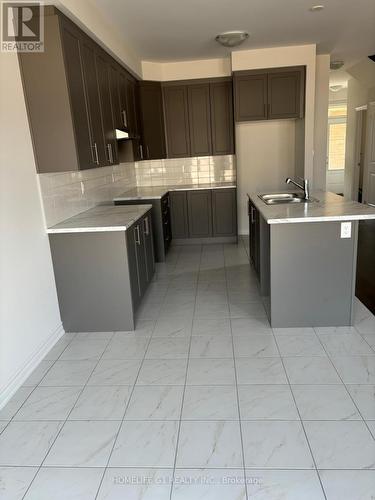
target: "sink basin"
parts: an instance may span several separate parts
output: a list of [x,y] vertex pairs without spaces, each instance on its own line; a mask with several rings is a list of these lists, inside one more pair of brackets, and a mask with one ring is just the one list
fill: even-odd
[[308,203],[316,200],[312,198],[306,200],[303,194],[297,193],[290,192],[286,193],[276,193],[259,195],[259,198],[265,203],[269,205],[275,204],[296,203]]

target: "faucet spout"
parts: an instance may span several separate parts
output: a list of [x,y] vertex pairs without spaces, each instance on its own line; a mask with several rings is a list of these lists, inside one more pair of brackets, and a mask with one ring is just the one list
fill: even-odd
[[310,198],[309,187],[309,183],[308,179],[298,178],[301,179],[302,183],[303,184],[301,184],[294,180],[289,177],[287,177],[285,182],[288,184],[291,183],[300,189],[304,191],[304,199],[308,200]]

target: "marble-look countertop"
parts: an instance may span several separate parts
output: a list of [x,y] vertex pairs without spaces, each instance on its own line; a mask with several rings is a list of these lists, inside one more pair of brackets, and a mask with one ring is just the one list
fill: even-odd
[[211,189],[236,188],[236,184],[232,182],[211,182],[213,183],[181,185],[167,185],[153,186],[137,187],[129,190],[118,196],[113,199],[114,202],[119,201],[129,201],[145,199],[160,199],[167,193],[171,191]]
[[142,205],[123,205],[119,206],[109,205],[99,205],[55,225],[47,229],[47,233],[52,234],[61,233],[94,232],[125,231],[137,220],[153,207],[147,203]]
[[[353,201],[347,201],[343,197],[330,192],[317,190],[312,192],[310,196],[318,200],[307,203],[266,205],[259,197],[259,194],[271,194],[269,193],[250,193],[249,197],[268,224],[294,223],[328,221],[345,221],[356,220],[375,219],[375,208]],[[296,190],[281,190],[278,192],[296,192]]]

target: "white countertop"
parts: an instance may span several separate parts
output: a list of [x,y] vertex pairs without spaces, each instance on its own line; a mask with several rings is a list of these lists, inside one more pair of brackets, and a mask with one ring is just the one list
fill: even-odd
[[236,188],[236,184],[232,182],[212,182],[214,183],[181,185],[167,185],[153,186],[137,187],[125,192],[113,199],[114,202],[119,201],[128,201],[146,199],[160,199],[167,193],[171,191],[211,189]]
[[47,229],[47,233],[52,234],[61,233],[94,232],[125,231],[138,219],[143,216],[146,212],[152,208],[152,205],[144,204],[142,205],[123,205],[119,206],[109,205],[100,205],[90,209]]
[[[322,191],[313,191],[310,196],[319,200],[307,203],[267,205],[259,198],[258,194],[269,194],[267,193],[250,193],[249,197],[268,224],[294,223],[328,221],[343,221],[356,220],[375,219],[375,208],[353,201],[346,201],[343,197],[330,192]],[[288,192],[288,190],[280,190],[280,192]]]

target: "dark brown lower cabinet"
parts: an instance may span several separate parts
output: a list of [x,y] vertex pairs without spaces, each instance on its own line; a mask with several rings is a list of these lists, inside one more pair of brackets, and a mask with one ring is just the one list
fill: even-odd
[[212,209],[211,190],[196,190],[196,191],[187,191],[188,214],[189,234],[189,238],[206,238],[212,236]]
[[250,259],[258,276],[260,276],[260,223],[259,212],[253,203],[249,200],[248,204],[249,220],[249,247]]
[[236,189],[228,189],[218,189],[212,190],[212,216],[213,236],[218,237],[237,236],[237,216]]
[[187,191],[175,191],[170,193],[171,224],[172,233],[172,237],[178,239],[189,238],[188,214],[187,201]]

